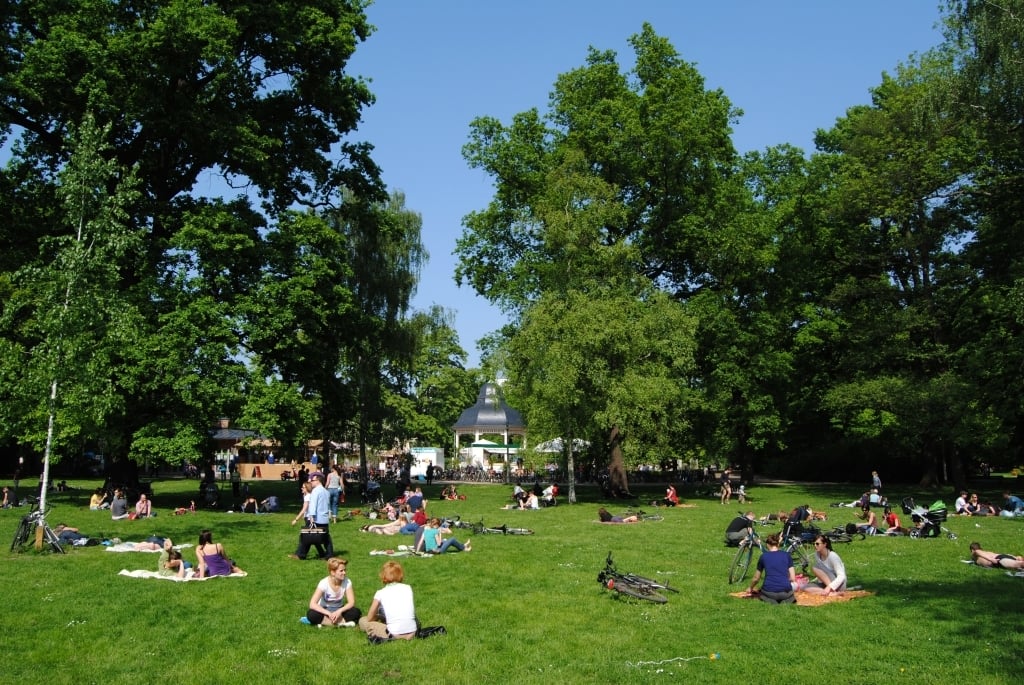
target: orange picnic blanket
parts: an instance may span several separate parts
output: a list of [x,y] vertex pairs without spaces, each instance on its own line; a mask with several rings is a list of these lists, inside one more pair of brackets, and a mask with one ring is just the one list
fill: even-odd
[[[803,591],[798,591],[795,593],[796,599],[796,604],[802,606],[819,606],[823,604],[837,602],[844,602],[863,597],[874,596],[873,592],[862,590],[848,590],[841,594],[833,594],[827,597],[823,594],[811,593]],[[757,595],[749,595],[744,591],[729,594],[733,597],[745,599],[756,599]]]

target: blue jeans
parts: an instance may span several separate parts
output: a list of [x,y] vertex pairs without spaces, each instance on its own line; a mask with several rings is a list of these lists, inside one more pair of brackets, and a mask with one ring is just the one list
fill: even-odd
[[439,554],[445,553],[450,547],[454,547],[458,551],[464,551],[464,545],[454,538],[450,538],[443,541],[438,551]]
[[338,488],[328,489],[329,499],[329,505],[331,516],[336,518],[337,516],[341,490]]

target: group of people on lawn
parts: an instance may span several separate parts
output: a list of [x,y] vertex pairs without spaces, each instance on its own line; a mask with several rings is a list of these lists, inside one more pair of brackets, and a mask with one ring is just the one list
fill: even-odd
[[969,494],[965,491],[961,491],[954,505],[954,513],[963,516],[994,516],[1013,517],[1024,516],[1024,500],[1008,491],[1002,493],[1003,502],[1002,507],[998,507],[990,502],[982,501],[977,493]]
[[89,510],[102,510],[109,509],[111,513],[111,520],[149,518],[155,515],[152,508],[152,503],[145,493],[140,494],[133,511],[129,511],[128,502],[122,489],[115,488],[111,502],[107,502],[107,492],[103,488],[99,488],[90,496]]
[[[794,603],[796,590],[827,596],[847,590],[847,576],[844,562],[833,549],[831,540],[827,535],[819,534],[813,538],[814,552],[812,571],[816,580],[805,584],[798,581],[790,552],[781,550],[782,534],[775,532],[766,538],[765,549],[759,558],[756,570],[747,592],[749,596],[756,596],[768,603]],[[979,542],[971,542],[971,561],[980,566],[1018,571],[1024,570],[1024,556],[992,552],[983,549]],[[744,539],[752,535],[756,518],[751,510],[732,520],[725,531],[726,544],[737,545]],[[866,522],[857,529],[866,534],[879,533],[878,521],[869,501],[864,502],[860,518]],[[886,535],[902,534],[905,530],[889,506],[885,506]],[[1024,501],[1004,491],[1004,509],[1021,516],[1024,511]],[[960,511],[961,506],[969,507],[971,501],[977,502],[978,498],[975,494],[969,500],[964,491],[957,501],[958,513],[969,515],[985,515]],[[877,472],[873,472],[873,492],[877,493],[881,485]],[[810,509],[805,505],[793,512]]]
[[419,629],[412,587],[404,582],[404,569],[397,561],[389,560],[384,563],[378,576],[382,586],[375,592],[366,615],[357,607],[353,582],[347,575],[347,560],[333,556],[326,561],[328,574],[317,585],[310,599],[306,615],[300,620],[304,623],[321,627],[358,627],[367,634],[372,643],[399,639],[408,640],[418,636]]

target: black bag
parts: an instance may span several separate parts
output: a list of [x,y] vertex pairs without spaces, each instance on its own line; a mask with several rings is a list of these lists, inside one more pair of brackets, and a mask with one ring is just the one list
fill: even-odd
[[322,528],[314,527],[304,528],[300,531],[300,541],[311,546],[316,545],[321,545],[326,543],[326,539],[324,531]]

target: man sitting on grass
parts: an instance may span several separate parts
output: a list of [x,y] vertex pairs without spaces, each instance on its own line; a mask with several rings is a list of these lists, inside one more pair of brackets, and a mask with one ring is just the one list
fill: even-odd
[[753,532],[753,523],[755,516],[752,511],[748,511],[746,514],[738,516],[731,521],[725,532],[725,541],[728,546],[738,546],[741,541]]

